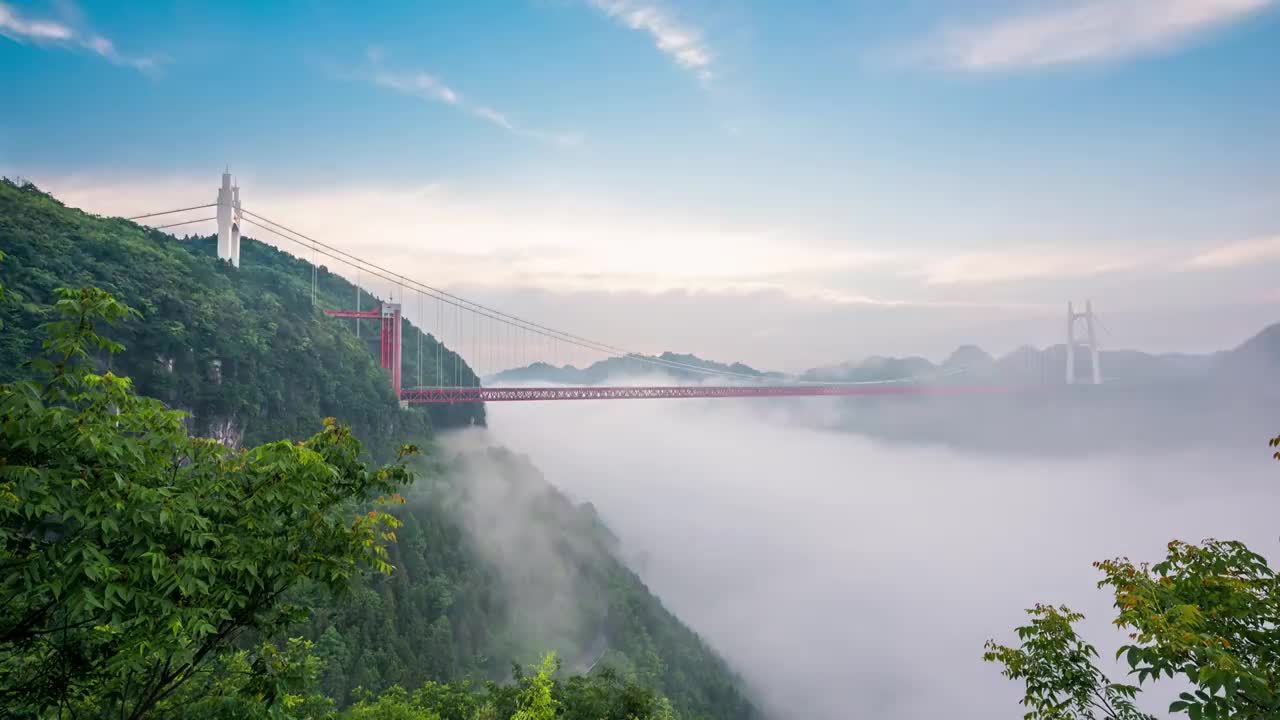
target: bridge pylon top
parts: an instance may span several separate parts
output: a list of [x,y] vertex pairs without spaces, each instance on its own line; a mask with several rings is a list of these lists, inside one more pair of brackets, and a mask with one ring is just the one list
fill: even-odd
[[216,211],[217,229],[217,254],[220,259],[228,261],[235,267],[240,267],[240,251],[241,229],[243,219],[238,186],[233,185],[232,177],[228,167],[222,175],[220,187],[217,194]]

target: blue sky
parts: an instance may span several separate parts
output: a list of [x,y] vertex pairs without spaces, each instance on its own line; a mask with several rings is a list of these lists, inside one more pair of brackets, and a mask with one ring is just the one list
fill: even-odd
[[1055,342],[1065,300],[1092,297],[1107,313],[1118,345],[1203,350],[1237,342],[1280,313],[1280,27],[1280,4],[1269,0],[1126,0],[733,2],[729,0],[531,0],[357,4],[312,2],[16,2],[0,1],[0,171],[34,179],[77,206],[123,214],[206,201],[224,163],[237,172],[247,207],[413,270],[419,277],[602,339],[647,349],[673,348],[791,368],[881,353],[941,355],[960,342],[977,341],[998,352],[1022,343]]

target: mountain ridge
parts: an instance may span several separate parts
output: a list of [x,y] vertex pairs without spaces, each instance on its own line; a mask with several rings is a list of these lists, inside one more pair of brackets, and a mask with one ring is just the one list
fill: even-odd
[[[1066,350],[1064,343],[1041,348],[1025,345],[997,358],[975,344],[958,345],[940,364],[919,356],[894,356],[872,355],[864,359],[808,369],[796,375],[757,369],[740,362],[727,363],[704,359],[694,354],[666,351],[652,358],[712,370],[708,373],[630,358],[613,357],[582,368],[569,365],[558,367],[540,362],[526,366],[504,370],[484,379],[492,383],[520,383],[541,382],[591,385],[629,377],[659,374],[681,381],[698,381],[715,374],[724,377],[741,375],[760,380],[823,382],[858,382],[915,379],[932,380],[962,370],[964,375],[989,380],[1065,384]],[[1099,354],[1106,382],[1164,382],[1214,378],[1243,365],[1280,365],[1280,321],[1265,327],[1235,348],[1207,353],[1150,353],[1138,350],[1101,350]],[[1089,350],[1077,347],[1075,362],[1078,381],[1088,380],[1092,367]],[[1244,364],[1243,355],[1253,359]]]

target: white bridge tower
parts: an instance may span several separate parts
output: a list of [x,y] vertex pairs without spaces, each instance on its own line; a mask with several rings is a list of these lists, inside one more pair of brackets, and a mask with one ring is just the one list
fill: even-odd
[[218,228],[217,254],[220,259],[230,261],[233,266],[238,267],[240,263],[240,231],[242,215],[238,186],[233,186],[229,169],[222,174],[221,185],[218,192],[216,217]]
[[[1092,308],[1091,301],[1086,301],[1085,312],[1078,313],[1074,311],[1072,303],[1068,303],[1067,337],[1066,348],[1066,384],[1075,384],[1075,351],[1077,346],[1087,344],[1091,354],[1092,384],[1099,385],[1102,381],[1099,350],[1095,328],[1095,316]],[[1086,340],[1081,341],[1076,339],[1076,327],[1079,320],[1084,320]]]

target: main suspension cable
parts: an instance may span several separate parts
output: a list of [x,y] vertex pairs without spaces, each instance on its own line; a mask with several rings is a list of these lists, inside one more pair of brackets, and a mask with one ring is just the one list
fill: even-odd
[[209,218],[204,218],[156,226],[143,226],[153,230],[159,230],[210,221],[216,220],[216,217],[211,217]]
[[217,206],[217,202],[208,204],[158,212],[149,213],[125,218],[126,220],[134,221],[145,218],[171,214],[192,210],[209,208]]
[[[589,349],[620,357],[632,357],[646,363],[670,369],[678,369],[710,375],[760,381],[758,376],[708,368],[646,355],[585,338],[539,324],[466,299],[443,290],[418,281],[354,255],[248,210],[241,210],[247,215],[278,228],[264,228],[278,235],[285,231],[349,259],[333,257],[357,268],[361,265],[386,273],[401,281],[451,300],[451,304],[494,320],[526,326],[532,331],[550,338],[556,338]],[[372,273],[393,282],[393,277]],[[261,223],[253,223],[258,227],[263,227]],[[287,238],[295,242],[300,242],[295,238]]]
[[[320,254],[353,267],[393,283],[407,284],[435,298],[439,306],[447,303],[457,309],[455,325],[461,331],[462,311],[503,323],[511,327],[546,338],[553,353],[552,363],[556,362],[558,343],[562,342],[611,357],[629,358],[664,369],[687,371],[707,375],[761,382],[767,379],[762,375],[753,375],[704,367],[630,351],[551,328],[474,302],[392,271],[334,247],[243,208],[243,213],[262,221],[242,220],[244,224],[250,225],[311,250],[313,258]],[[896,379],[846,382],[796,381],[800,384],[845,385],[870,385],[919,381],[928,377],[915,376]],[[134,220],[217,206],[213,203],[125,218]],[[147,227],[157,230],[217,220],[211,217]],[[455,384],[461,380],[458,351],[454,350]],[[363,288],[357,281],[356,290],[358,305]],[[440,375],[440,355],[437,351],[437,379]],[[944,377],[958,373],[954,371],[936,377]],[[313,297],[315,279],[313,271]]]

